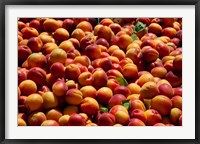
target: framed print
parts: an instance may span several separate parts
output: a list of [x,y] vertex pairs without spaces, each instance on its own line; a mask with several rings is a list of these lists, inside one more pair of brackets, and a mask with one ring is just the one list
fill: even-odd
[[1,70],[1,105],[0,109],[1,119],[1,143],[131,143],[166,143],[195,144],[199,143],[199,93],[198,88],[199,80],[198,76],[199,46],[199,15],[200,4],[199,0],[161,1],[154,0],[150,1],[143,0],[128,1],[92,1],[88,0],[84,1],[73,0],[63,1],[46,1],[6,0],[1,2],[1,40],[1,49],[0,55],[2,59],[0,66]]

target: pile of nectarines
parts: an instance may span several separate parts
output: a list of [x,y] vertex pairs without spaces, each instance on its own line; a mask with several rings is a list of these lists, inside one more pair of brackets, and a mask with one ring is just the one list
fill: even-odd
[[18,18],[18,126],[181,126],[182,124],[182,18]]

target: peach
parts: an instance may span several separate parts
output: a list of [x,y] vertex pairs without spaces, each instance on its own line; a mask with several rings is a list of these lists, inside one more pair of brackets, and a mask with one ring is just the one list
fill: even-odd
[[151,108],[157,110],[161,115],[165,115],[169,114],[170,111],[172,107],[172,101],[166,96],[162,95],[158,95],[154,97],[151,101]]
[[156,124],[156,123],[160,123],[162,120],[162,118],[158,111],[157,111],[153,109],[149,109],[145,111],[145,114],[147,118],[146,125],[148,126],[152,126]]
[[159,53],[159,57],[162,58],[165,56],[168,56],[170,54],[171,50],[170,46],[166,45],[168,44],[158,43],[155,48],[158,52]]
[[112,56],[116,57],[120,60],[123,60],[121,59],[125,58],[126,55],[125,55],[124,51],[120,49],[116,49],[116,51],[115,49],[111,55]]
[[142,87],[145,83],[153,81],[152,82],[154,81],[154,78],[152,74],[148,73],[145,73],[141,75],[138,79],[136,83],[138,84],[138,86]]
[[119,63],[119,64],[123,69],[124,65],[128,64],[132,64],[133,62],[131,58],[126,57],[122,59]]
[[31,80],[26,80],[22,81],[19,85],[19,88],[21,92],[21,95],[23,95],[27,96],[36,92],[37,90],[37,86],[35,82]]
[[79,114],[73,114],[69,117],[68,124],[70,126],[85,126],[86,124],[85,118],[81,115]]
[[92,28],[93,28],[91,24],[87,21],[82,21],[75,27],[81,29],[85,32],[92,32]]
[[113,56],[108,56],[108,57],[112,62],[113,63],[119,64],[119,59],[117,57]]
[[145,114],[145,111],[144,111],[140,109],[133,109],[130,115],[131,118],[136,118],[141,120],[142,121],[144,122],[142,123],[146,123],[147,118]]
[[105,72],[111,69],[112,67],[112,62],[109,58],[105,57],[105,58],[100,59],[99,65]]
[[28,39],[32,37],[36,37],[40,34],[38,32],[35,28],[29,27],[23,27],[25,28],[21,29],[21,32],[23,36],[23,39]]
[[58,100],[56,96],[50,91],[49,92],[45,92],[42,94],[43,102],[43,108],[48,109],[56,108],[58,105]]
[[71,19],[66,19],[63,21],[62,28],[66,29],[69,33],[73,33],[72,32],[76,27],[76,25],[75,25],[73,20]]
[[99,46],[96,44],[92,44],[88,45],[85,49],[86,55],[91,59],[89,60],[94,60],[98,58],[100,58],[101,54],[101,50]]
[[131,118],[128,124],[128,126],[145,126],[145,123],[141,120],[137,118]]
[[122,102],[122,101],[126,100],[126,97],[124,95],[120,94],[116,94],[112,96],[109,100],[108,104],[108,108],[111,108],[116,105],[120,105]]
[[118,123],[112,126],[124,126]]
[[46,119],[47,121],[46,115],[42,112],[34,112],[30,114],[28,118],[28,122],[27,120],[29,126],[40,126]]
[[94,81],[93,82],[93,86],[96,87],[102,87],[107,85],[108,76],[107,75],[103,69],[95,69],[93,73]]
[[173,107],[178,108],[181,110],[182,110],[182,97],[180,96],[175,96],[171,98],[171,102],[172,100]]
[[179,74],[174,73],[176,72],[170,71],[166,74],[165,80],[166,79],[173,87],[178,86],[180,86],[182,83],[182,76]]
[[79,69],[78,65],[74,64],[68,64],[70,65],[66,66],[65,71],[65,77],[68,79],[77,81],[80,74],[81,74],[80,67]]
[[128,87],[126,86],[117,86],[114,90],[114,94],[122,94],[126,97],[131,94],[131,93]]
[[115,79],[108,79],[107,83],[107,87],[111,89],[113,92],[114,90],[118,85],[119,87],[119,82]]
[[131,94],[125,99],[128,100],[137,100],[135,99],[139,100],[140,99],[140,95],[138,94]]
[[78,87],[74,80],[67,80],[66,84],[68,88],[68,89],[77,88]]
[[161,123],[157,123],[152,126],[165,126],[165,124]]
[[118,45],[122,50],[126,50],[127,46],[132,43],[132,39],[128,34],[124,34],[120,36],[119,35]]
[[166,116],[162,116],[162,123],[166,125],[167,124],[171,124],[171,122],[169,116],[168,115]]
[[73,38],[72,38],[67,39],[72,42],[72,43],[75,48],[75,49],[80,50],[80,43],[77,39]]
[[153,33],[159,36],[162,32],[162,27],[157,23],[151,23],[148,27],[148,32]]
[[67,53],[71,50],[75,49],[75,48],[72,43],[72,42],[68,40],[64,40],[66,41],[62,41],[59,45],[59,48],[63,50]]
[[43,24],[43,27],[45,31],[50,32],[54,32],[59,28],[61,27],[58,21],[52,18],[49,18],[45,20]]
[[129,121],[130,118],[129,117],[128,111],[127,110],[124,106],[120,105],[116,105],[112,107],[109,112],[110,113],[114,115],[116,119],[116,123],[118,123],[122,125],[127,125]]
[[135,48],[129,48],[126,52],[126,58],[130,58],[132,61],[132,62],[136,64],[139,63],[140,59],[140,50],[138,50]]
[[171,86],[171,84],[165,79],[161,79],[157,84],[158,88],[161,84],[167,84]]
[[121,72],[115,69],[111,69],[106,72],[106,73],[109,79],[112,78],[124,78]]
[[119,51],[119,47],[116,45],[111,45],[108,49],[108,51],[107,52],[111,55],[114,51],[118,49]]
[[58,48],[57,44],[56,44],[52,42],[47,42],[49,43],[45,43],[42,48],[42,53],[45,55],[50,54],[53,50]]
[[96,90],[93,86],[89,85],[90,86],[84,86],[79,90],[82,92],[83,96],[83,98],[88,97],[96,98],[97,91]]
[[18,68],[18,85],[23,81],[27,79],[27,72],[25,68],[22,69],[21,67],[19,70]]
[[52,43],[55,43],[55,41],[53,37],[49,35],[44,34],[40,34],[38,37],[42,40],[43,44],[50,43],[48,42]]
[[97,101],[93,98],[89,97],[87,97],[83,99],[80,105],[80,109],[81,111],[89,116],[97,114],[97,113],[99,109],[99,105]]
[[164,25],[167,26],[173,26],[174,21],[175,23],[175,18],[163,18],[161,19]]
[[18,63],[20,63],[20,64],[24,62],[28,57],[31,53],[32,55],[32,52],[30,48],[29,47],[25,45],[20,45],[22,46],[18,46]]
[[83,55],[79,56],[76,56],[74,59],[74,63],[79,63],[87,67],[92,64],[91,63],[91,62],[89,58],[87,57],[89,56]]
[[100,38],[96,40],[96,44],[99,45],[106,46],[104,47],[109,48],[109,44],[107,40],[103,38]]
[[30,37],[32,38],[28,39],[27,45],[31,50],[33,52],[40,52],[43,46],[43,44],[42,40],[38,37]]
[[18,118],[18,126],[27,126],[26,122],[24,122],[26,121],[21,118]]
[[46,71],[39,67],[34,67],[30,69],[27,74],[27,79],[29,79],[35,82],[37,86],[40,86],[44,84],[46,80]]
[[65,72],[65,69],[63,64],[59,62],[56,62],[52,64],[50,68],[50,72],[54,78],[55,77],[60,78],[64,76]]
[[18,113],[18,118],[21,118],[25,121],[27,121],[28,117],[29,116],[25,113]]
[[68,88],[65,82],[61,80],[56,81],[53,85],[52,88],[53,93],[57,96],[64,96],[66,93],[68,89]]
[[27,98],[27,96],[19,96],[18,99],[18,111],[21,113],[28,113],[29,109],[25,106],[25,102]]
[[28,40],[29,39],[25,39],[21,40],[18,44],[18,46],[27,46]]
[[97,90],[96,97],[97,101],[101,104],[107,106],[110,99],[112,98],[113,94],[112,90],[110,88],[106,87],[101,87],[101,88]]
[[151,70],[151,74],[155,77],[164,78],[167,73],[167,70],[163,67],[156,67]]
[[27,97],[25,101],[25,105],[29,110],[31,112],[36,111],[41,109],[43,105],[43,99],[41,95],[34,93],[32,94],[31,94],[28,96]]
[[111,38],[114,34],[111,29],[110,27],[106,26],[102,26],[98,28],[100,29],[97,31],[97,34],[98,38],[103,38],[107,40],[109,43]]
[[25,26],[26,28],[26,24],[23,22],[18,20],[18,29],[20,32],[22,28],[23,29]]
[[111,69],[115,69],[119,71],[120,72],[122,72],[122,66],[121,68],[120,64],[113,63],[111,66]]
[[179,118],[179,125],[182,126],[182,114]]
[[174,96],[174,92],[172,87],[171,86],[171,85],[164,83],[162,85],[161,83],[158,87],[160,96],[161,95],[164,95],[170,98],[172,98]]
[[175,71],[182,72],[182,54],[180,55],[175,56],[175,59],[173,61],[173,67]]
[[143,111],[147,110],[146,109],[145,105],[144,104],[141,100],[137,99],[132,99],[134,100],[130,100],[130,107],[129,111],[131,112],[135,109],[139,109]]
[[78,105],[82,102],[83,98],[82,92],[80,90],[76,89],[69,89],[66,94],[65,97],[66,104],[67,103],[71,105]]
[[167,27],[162,30],[162,34],[163,36],[167,36],[171,39],[175,37],[176,35],[176,30],[174,28],[170,27]]
[[172,108],[170,112],[170,118],[171,122],[175,125],[178,125],[179,123],[180,116],[182,115],[182,111],[178,108]]
[[92,73],[90,72],[85,72],[81,73],[78,77],[78,81],[81,86],[92,85],[93,81],[94,81],[94,77]]
[[112,19],[108,18],[104,18],[100,21],[100,25],[101,24],[105,26],[109,26],[110,24],[114,24],[113,23]]
[[54,40],[59,42],[59,43],[68,39],[70,35],[69,34],[69,33],[66,29],[62,28],[58,28],[58,30],[57,28],[53,34],[53,38],[56,39]]
[[46,58],[42,53],[33,53],[29,55],[27,59],[28,65],[30,68],[35,67],[39,67],[44,68],[47,63],[47,59]]
[[66,115],[71,115],[77,113],[78,113],[79,109],[77,106],[73,105],[68,105],[70,106],[65,107],[63,111],[63,114]]
[[136,65],[134,64],[127,64],[123,66],[122,73],[125,78],[130,79],[134,79],[138,74],[138,69]]
[[52,64],[56,62],[59,62],[63,64],[64,64],[67,57],[67,53],[62,49],[59,48],[54,50],[50,53],[49,62]]
[[58,122],[54,120],[46,120],[40,125],[43,126],[59,126]]
[[159,91],[155,82],[146,82],[141,88],[140,93],[140,97],[143,99],[151,99],[160,93],[159,92]]
[[98,126],[113,126],[114,125],[116,121],[115,116],[110,113],[105,113],[101,114],[98,118]]
[[71,34],[71,37],[77,39],[80,43],[81,40],[85,35],[84,31],[81,29],[77,28],[74,30],[73,31]]
[[62,126],[68,126],[68,122],[70,117],[69,115],[64,115],[60,117],[58,121],[59,125]]
[[43,27],[40,21],[41,20],[34,19],[30,21],[29,26],[29,27],[33,27],[34,28],[39,32],[41,32],[43,29]]
[[133,94],[139,94],[140,92],[141,87],[137,84],[135,83],[129,83],[127,87],[128,87],[132,95]]
[[58,122],[59,118],[63,115],[61,111],[57,108],[53,109],[51,109],[46,112],[46,116],[48,120],[54,120]]
[[152,62],[156,61],[156,60],[159,56],[158,50],[157,52],[154,48],[153,48],[150,46],[144,46],[141,51],[142,56],[144,60],[148,62]]

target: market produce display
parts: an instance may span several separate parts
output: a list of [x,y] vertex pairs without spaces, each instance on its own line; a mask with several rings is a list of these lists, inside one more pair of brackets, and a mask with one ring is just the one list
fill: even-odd
[[182,18],[19,18],[18,21],[18,126],[182,126]]

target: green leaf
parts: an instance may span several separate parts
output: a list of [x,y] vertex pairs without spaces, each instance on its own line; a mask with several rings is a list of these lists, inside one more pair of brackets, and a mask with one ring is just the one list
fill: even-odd
[[134,32],[137,33],[145,29],[146,28],[147,28],[146,24],[141,23],[143,22],[138,21],[135,25],[134,28]]
[[174,46],[174,44],[172,43],[168,43],[167,46]]
[[123,102],[122,100],[122,104],[128,111],[130,108],[130,100],[124,100]]
[[104,112],[108,112],[108,108],[104,107],[100,107],[101,112],[106,113]]
[[137,35],[136,34],[132,34],[131,39],[132,37],[132,41],[135,41],[137,39]]
[[128,84],[128,83],[125,78],[116,77],[115,79],[119,82],[120,86],[127,86]]

